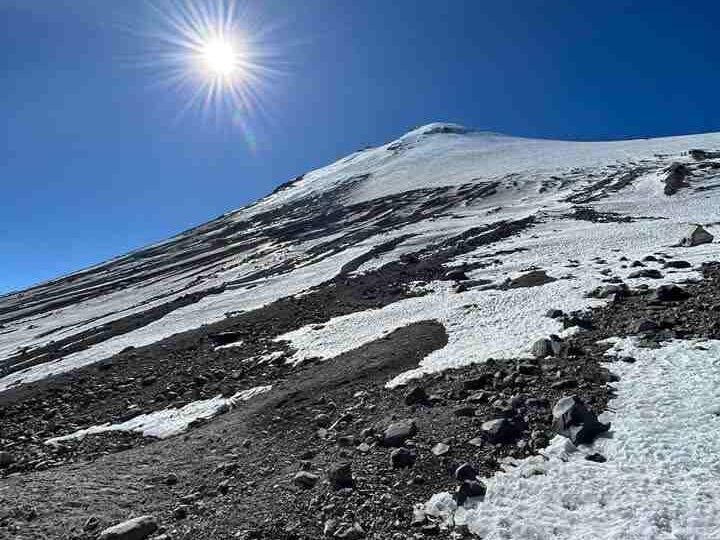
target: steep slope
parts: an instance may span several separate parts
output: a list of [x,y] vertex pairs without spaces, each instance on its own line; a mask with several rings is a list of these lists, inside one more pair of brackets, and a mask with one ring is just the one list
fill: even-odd
[[[558,355],[558,372],[586,373],[587,384],[564,388],[591,400],[600,413],[612,396],[594,340],[620,336],[617,350],[631,351],[633,328],[623,332],[611,324],[594,334],[578,333],[592,318],[589,308],[607,309],[607,293],[586,294],[602,286],[628,284],[613,300],[640,297],[653,286],[702,280],[701,264],[718,259],[717,242],[686,247],[677,243],[698,223],[715,235],[719,220],[720,164],[708,150],[720,149],[720,134],[595,143],[522,139],[468,129],[452,124],[429,124],[381,147],[363,150],[281,186],[268,197],[166,241],[0,299],[0,450],[7,452],[1,498],[58,478],[80,460],[91,463],[75,473],[91,478],[106,464],[145,463],[154,451],[176,466],[202,473],[184,462],[177,438],[156,442],[190,430],[210,439],[229,429],[244,432],[252,425],[280,423],[268,411],[317,388],[326,401],[358,399],[349,390],[379,401],[364,416],[366,423],[390,421],[401,386],[416,381],[452,393],[441,380],[459,381],[499,363],[509,366],[529,357],[532,343],[553,333],[582,344],[584,353]],[[704,537],[719,530],[711,505],[699,526],[686,506],[635,530],[623,522],[602,537],[597,531],[604,519],[595,499],[583,506],[582,494],[544,525],[540,515],[549,492],[561,495],[569,480],[533,484],[534,498],[517,498],[529,485],[511,475],[482,502],[472,502],[459,509],[451,495],[437,495],[429,502],[426,519],[438,518],[445,527],[459,522],[488,538],[657,538]],[[458,459],[474,459],[485,474],[497,469],[497,458],[510,455],[520,460],[539,451],[550,428],[548,411],[529,414],[522,445],[499,443],[486,453],[471,446],[426,473],[426,493],[411,493],[402,504],[421,503],[441,487]],[[653,404],[629,405],[639,367],[665,357],[642,352],[638,363],[622,370],[615,422],[636,423],[637,408]],[[244,519],[176,525],[173,537],[214,538],[211,534],[252,533],[250,510]],[[81,517],[51,514],[12,532],[19,538],[78,525]],[[436,406],[427,429],[452,438],[460,435],[441,424],[457,421],[452,410]],[[548,400],[560,398],[564,387],[538,380],[524,389]],[[686,473],[710,475],[691,489],[711,492],[715,475],[701,462],[689,464]],[[690,337],[720,338],[710,315]],[[609,448],[605,453],[617,455],[618,483],[628,480],[620,474],[634,454]],[[600,515],[597,524],[581,530],[574,521],[591,507]],[[497,403],[482,413],[480,404],[470,416],[478,421],[504,414]],[[292,468],[270,474],[274,482],[292,484]],[[122,517],[104,498],[99,510],[107,520]],[[340,458],[362,461],[352,450],[362,440],[359,435]],[[388,530],[375,523],[365,534],[385,539]],[[697,371],[703,381],[720,375],[712,366]],[[563,473],[572,478],[574,460],[561,459]],[[662,369],[673,385],[673,369],[688,369],[687,363]],[[136,513],[148,505],[135,498],[126,504]],[[309,524],[294,537],[318,537]],[[373,445],[364,454],[388,458]],[[500,401],[512,398],[506,390],[495,390]],[[398,530],[410,527],[410,518],[403,515]],[[643,516],[660,512],[650,503]],[[342,435],[334,425],[326,439]],[[479,431],[471,422],[457,429]],[[697,386],[709,400],[712,389]],[[645,390],[666,395],[661,386]],[[262,435],[282,447],[275,435]]]

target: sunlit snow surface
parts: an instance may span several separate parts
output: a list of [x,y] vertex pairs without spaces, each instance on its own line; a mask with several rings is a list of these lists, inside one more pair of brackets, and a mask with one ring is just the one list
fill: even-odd
[[238,392],[231,397],[225,398],[219,395],[211,399],[192,402],[180,408],[169,408],[138,416],[119,424],[105,424],[82,429],[70,434],[46,440],[46,444],[55,444],[74,439],[81,439],[87,436],[115,431],[136,432],[148,437],[163,439],[185,432],[192,422],[199,420],[208,420],[256,396],[269,391],[272,387],[268,385],[252,388]]
[[[720,397],[720,341],[673,341],[658,349],[637,348],[631,339],[618,340],[609,353],[636,357],[637,362],[630,364],[619,362],[608,366],[621,377],[615,385],[619,394],[609,404],[610,413],[603,415],[613,423],[608,437],[598,439],[594,445],[574,452],[567,439],[557,436],[545,454],[519,461],[486,481],[488,489],[486,497],[454,512],[455,506],[449,493],[436,494],[425,506],[430,513],[469,525],[470,530],[485,540],[664,540],[704,540],[720,538]],[[589,451],[602,453],[609,461],[600,464],[584,460]]]
[[[382,314],[356,314],[359,324],[376,315],[383,324],[350,337],[335,320],[319,336],[303,330],[287,336],[298,349],[297,360],[314,354],[325,357],[345,349],[340,343],[360,345],[378,334],[419,318],[441,317],[450,336],[448,346],[423,362],[422,370],[437,369],[494,356],[511,356],[526,347],[528,340],[557,329],[556,324],[539,316],[549,307],[568,309],[589,305],[582,294],[602,279],[591,257],[599,256],[613,263],[611,248],[630,258],[669,248],[689,222],[713,223],[719,221],[715,194],[686,190],[670,198],[663,196],[660,179],[655,171],[609,198],[589,204],[597,209],[667,219],[632,223],[594,224],[560,217],[573,206],[563,200],[584,187],[644,159],[657,171],[675,160],[692,162],[685,152],[692,148],[720,148],[720,134],[613,142],[585,143],[522,139],[481,132],[469,132],[452,125],[434,124],[417,129],[386,145],[359,152],[305,175],[300,181],[248,207],[152,247],[158,254],[125,255],[85,272],[42,285],[30,292],[0,297],[0,369],[5,358],[64,339],[181,297],[244,279],[263,269],[286,266],[283,271],[206,296],[199,301],[172,311],[156,321],[55,360],[30,366],[0,378],[0,391],[103,360],[130,346],[146,346],[172,335],[224,319],[226,313],[253,310],[290,295],[300,294],[338,274],[345,264],[392,238],[414,235],[389,252],[366,261],[357,271],[366,271],[481,225],[533,216],[542,222],[520,236],[479,250],[453,262],[457,264],[504,249],[525,248],[527,252],[503,256],[501,264],[474,273],[473,278],[501,280],[530,266],[541,266],[557,278],[567,274],[575,277],[531,291],[482,292],[472,291],[455,298],[443,284],[432,284],[433,298],[388,307]],[[494,194],[423,220],[390,230],[383,230],[330,256],[308,255],[311,250],[343,235],[335,232],[310,240],[276,241],[266,231],[291,224],[296,217],[280,214],[275,223],[263,224],[251,221],[264,212],[323,193],[364,174],[365,178],[339,204],[350,204],[422,188],[495,181],[500,183]],[[176,244],[188,252],[204,242],[213,247],[216,238],[224,243],[197,256],[197,267],[179,266],[193,260],[164,255],[163,248]],[[152,277],[127,285],[123,280],[143,272],[146,264],[155,263],[164,278]],[[716,257],[714,247],[695,249],[681,257],[698,262]],[[90,296],[100,276],[105,286],[116,281],[119,287]],[[581,266],[566,271],[560,266],[570,258],[578,259]],[[249,221],[240,233],[227,233],[232,224]],[[56,300],[79,297],[68,306],[55,307]],[[42,313],[31,315],[30,309],[41,307]],[[42,298],[53,291],[53,303]],[[208,255],[220,257],[204,263]],[[372,227],[373,220],[358,226]],[[231,248],[240,251],[223,256]]]

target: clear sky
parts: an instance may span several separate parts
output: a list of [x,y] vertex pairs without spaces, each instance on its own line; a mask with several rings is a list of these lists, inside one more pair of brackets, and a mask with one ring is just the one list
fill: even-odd
[[280,183],[369,144],[381,144],[418,125],[434,121],[451,121],[474,127],[516,135],[561,138],[600,139],[685,134],[720,130],[720,70],[717,65],[720,2],[637,1],[327,0],[272,0],[243,2],[237,25],[258,38],[259,60],[272,74],[252,89],[261,107],[207,116],[197,107],[179,116],[187,102],[187,91],[161,84],[168,76],[166,66],[160,65],[153,35],[159,22],[145,0],[0,0],[0,113],[3,125],[0,146],[0,292],[17,289],[103,260],[163,238],[260,197]]

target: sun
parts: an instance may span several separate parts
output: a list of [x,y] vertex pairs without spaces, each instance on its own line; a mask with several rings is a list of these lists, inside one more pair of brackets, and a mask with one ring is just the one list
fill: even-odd
[[266,103],[275,91],[276,83],[285,77],[283,53],[273,38],[278,26],[265,24],[254,16],[247,2],[238,0],[147,0],[149,15],[145,20],[147,49],[141,64],[148,67],[149,73],[156,82],[169,90],[167,103],[179,105],[177,112],[178,119],[194,109],[200,111],[205,119],[210,116],[221,122],[229,121],[245,132],[250,131],[250,122],[255,123],[269,112]]
[[220,38],[216,38],[210,40],[202,46],[201,55],[201,61],[211,76],[226,78],[231,76],[237,71],[240,66],[240,61],[239,54],[233,43],[228,40]]

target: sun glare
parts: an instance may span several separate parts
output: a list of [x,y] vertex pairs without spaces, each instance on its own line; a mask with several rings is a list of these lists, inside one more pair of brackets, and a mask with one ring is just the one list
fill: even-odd
[[231,42],[221,39],[213,39],[205,44],[202,49],[202,61],[211,74],[222,77],[227,77],[231,75],[235,72],[239,65],[238,53]]
[[267,113],[264,104],[273,90],[272,83],[284,73],[278,69],[279,53],[269,40],[274,28],[265,27],[252,17],[247,3],[236,0],[148,0],[151,16],[145,24],[150,27],[147,36],[150,47],[143,63],[152,69],[157,81],[172,90],[174,95],[183,104],[178,111],[178,118],[193,109],[199,109],[205,116],[212,115],[218,120],[228,120],[249,134],[250,119],[260,113]]

